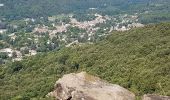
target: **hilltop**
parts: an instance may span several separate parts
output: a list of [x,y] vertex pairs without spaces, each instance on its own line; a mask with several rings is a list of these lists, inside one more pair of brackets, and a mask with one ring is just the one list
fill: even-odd
[[114,84],[118,84],[127,89],[135,93],[136,96],[141,96],[148,93],[152,94],[166,95],[170,95],[170,66],[170,23],[162,23],[154,25],[148,25],[142,28],[138,28],[132,29],[128,31],[122,32],[114,32],[105,39],[97,43],[80,46],[69,47],[61,49],[62,50],[47,53],[39,54],[35,56],[25,58],[25,59],[20,62],[9,63],[0,67],[0,99],[16,99],[18,98],[26,100],[27,99],[34,98],[40,99],[45,98],[48,93],[53,90],[53,86],[58,79],[63,75],[68,73],[85,71],[91,74],[99,77],[109,82]]

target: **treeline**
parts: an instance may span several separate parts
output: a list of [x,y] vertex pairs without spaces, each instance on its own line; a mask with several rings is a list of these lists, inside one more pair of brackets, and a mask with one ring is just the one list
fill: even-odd
[[[99,0],[61,0],[63,1],[59,0],[3,0],[0,2],[4,4],[4,7],[1,7],[0,10],[1,10],[0,13],[1,17],[4,17],[12,19],[27,17],[31,17],[35,18],[36,17],[40,17],[54,15],[64,13],[81,12],[82,10],[86,10],[91,7],[99,8],[104,7],[104,4],[108,4],[112,3],[113,5],[113,2],[112,0],[105,0],[107,1]],[[117,4],[123,3],[121,2],[125,0],[113,0],[115,1],[114,3]]]
[[[147,6],[149,6],[149,4],[154,3],[152,4],[162,3],[161,0],[61,0],[63,1],[59,0],[1,0],[0,4],[1,3],[5,5],[2,7],[0,7],[0,18],[14,19],[29,18],[31,17],[32,18],[42,17],[60,14],[63,13],[79,13],[87,11],[90,8],[95,8],[99,9],[96,11],[98,12],[111,15],[129,11],[130,13],[139,11],[146,10]],[[169,5],[169,1],[165,0],[164,0],[163,4]]]

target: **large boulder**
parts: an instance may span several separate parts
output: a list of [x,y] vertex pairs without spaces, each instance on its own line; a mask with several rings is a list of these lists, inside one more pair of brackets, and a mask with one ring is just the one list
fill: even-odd
[[135,100],[135,95],[131,92],[124,88],[118,85],[112,84],[110,84],[104,81],[97,77],[95,77],[84,72],[82,72],[77,74],[73,73],[71,74],[65,75],[60,79],[56,82],[54,91],[50,92],[47,96],[51,96],[57,98],[55,99],[64,100]]
[[170,100],[170,96],[163,96],[150,94],[146,94],[144,95],[142,100]]

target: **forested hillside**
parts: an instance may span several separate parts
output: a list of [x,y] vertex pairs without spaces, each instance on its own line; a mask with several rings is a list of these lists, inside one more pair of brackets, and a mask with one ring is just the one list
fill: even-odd
[[[160,16],[160,15],[164,14],[164,15],[169,13],[170,9],[170,1],[168,0],[1,0],[0,3],[4,5],[0,7],[0,18],[14,19],[29,18],[45,17],[48,16],[57,15],[63,13],[76,13],[85,12],[83,13],[89,12],[89,8],[97,8],[96,12],[109,15],[112,15],[124,13],[144,13],[145,11],[149,11],[150,15],[147,16],[145,15],[142,16],[142,21],[146,23],[153,22],[156,20],[160,21],[165,20],[165,19],[169,21],[170,17],[169,15],[165,16]],[[159,16],[160,17],[156,17],[158,14]]]
[[9,63],[0,67],[0,99],[4,100],[13,98],[13,99],[26,100],[32,98],[36,99],[45,98],[47,93],[53,90],[53,86],[56,80],[64,74],[72,72],[76,72],[85,71],[91,74],[95,75],[112,83],[120,85],[134,92],[138,97],[142,95],[147,93],[151,93],[163,95],[170,95],[170,31],[170,23],[162,23],[155,25],[149,25],[143,28],[132,29],[132,30],[125,32],[114,32],[104,40],[100,42],[95,44],[78,46],[74,47],[64,48],[59,51],[36,55],[29,58],[26,58],[20,62]]
[[118,5],[118,6],[123,3],[124,0],[114,0],[114,4],[112,0],[105,0],[107,1],[99,0],[61,0],[25,0],[3,0],[1,3],[5,4],[3,5],[5,6],[0,9],[2,10],[1,15],[2,16],[10,18],[14,18],[31,17],[41,17],[46,16],[59,14],[64,13],[70,13],[84,11],[90,8],[91,7],[98,8],[102,8],[107,5],[106,4],[106,3],[110,5]]

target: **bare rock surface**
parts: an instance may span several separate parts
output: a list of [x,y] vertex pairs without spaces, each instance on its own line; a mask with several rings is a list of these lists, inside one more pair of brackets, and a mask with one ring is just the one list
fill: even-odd
[[146,94],[144,95],[142,100],[170,100],[170,96],[163,96],[150,94]]
[[97,77],[95,77],[84,72],[82,72],[77,74],[73,73],[65,75],[60,79],[56,82],[54,91],[51,92],[47,95],[50,96],[54,97],[58,100],[135,100],[135,95],[131,92],[124,88],[120,86],[115,84],[111,84],[104,81]]

